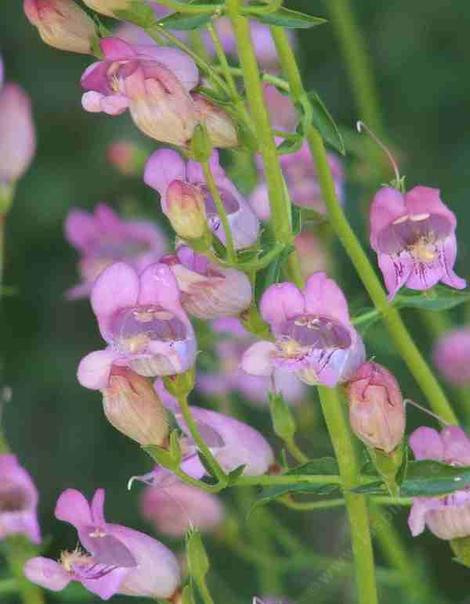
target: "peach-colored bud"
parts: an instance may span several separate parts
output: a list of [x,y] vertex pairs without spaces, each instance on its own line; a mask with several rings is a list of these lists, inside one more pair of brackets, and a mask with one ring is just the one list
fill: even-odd
[[99,13],[109,16],[114,16],[116,13],[116,11],[125,10],[129,8],[133,0],[83,0],[86,5],[93,10]]
[[58,49],[90,55],[92,42],[96,34],[94,21],[72,0],[24,0],[24,11],[29,21],[38,29],[40,36],[45,43]]
[[109,422],[118,430],[143,446],[150,445],[162,446],[165,442],[169,429],[164,408],[152,385],[147,379],[135,373],[130,368],[113,366],[108,386],[103,390],[103,405],[105,414]]
[[126,176],[136,176],[142,172],[147,156],[145,150],[132,141],[121,140],[110,144],[107,150],[107,161],[122,174]]
[[165,213],[177,235],[184,239],[197,239],[202,237],[206,234],[208,229],[205,211],[204,196],[202,192],[198,187],[185,182],[176,180],[171,183],[167,190],[165,208]]
[[215,148],[225,148],[236,147],[239,143],[236,129],[232,120],[224,110],[210,102],[205,98],[195,93],[192,97],[196,107],[199,120],[205,124],[212,144]]
[[389,371],[378,364],[371,362],[366,362],[360,367],[347,386],[349,405],[349,416],[352,429],[359,439],[369,446],[390,453],[394,450],[403,439],[405,428],[405,411],[402,395],[397,381]]

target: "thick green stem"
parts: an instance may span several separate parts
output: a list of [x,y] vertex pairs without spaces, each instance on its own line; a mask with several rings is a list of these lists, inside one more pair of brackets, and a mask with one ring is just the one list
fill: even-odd
[[225,483],[225,473],[211,452],[199,431],[196,423],[192,416],[187,397],[181,396],[178,399],[180,409],[185,422],[198,448],[201,452],[216,478]]
[[344,414],[339,396],[335,390],[320,386],[318,388],[323,412],[338,463],[344,491],[344,495],[349,521],[356,582],[359,604],[378,604],[378,600],[375,576],[374,559],[367,507],[365,497],[351,492],[352,489],[360,484],[360,476],[351,434]]
[[281,243],[290,244],[292,238],[290,208],[286,195],[283,175],[281,170],[275,142],[272,134],[269,116],[266,106],[262,88],[260,74],[251,38],[248,19],[241,15],[242,0],[227,0],[226,9],[233,27],[248,100],[263,161],[271,209],[271,222],[276,239]]
[[[317,175],[323,198],[327,207],[330,224],[344,247],[374,305],[381,314],[386,327],[398,351],[427,398],[433,410],[447,421],[457,425],[458,420],[444,392],[410,335],[397,310],[392,307],[383,288],[356,235],[352,229],[337,198],[334,183],[322,137],[311,124],[306,133],[308,142],[316,167]],[[289,82],[294,99],[299,101],[305,98],[305,91],[295,57],[285,32],[279,27],[272,28],[273,36],[280,58],[283,70]]]
[[225,244],[227,252],[227,258],[230,263],[236,264],[236,255],[233,238],[227,214],[218,188],[210,167],[209,162],[201,162],[207,187],[216,207],[224,231],[225,239]]

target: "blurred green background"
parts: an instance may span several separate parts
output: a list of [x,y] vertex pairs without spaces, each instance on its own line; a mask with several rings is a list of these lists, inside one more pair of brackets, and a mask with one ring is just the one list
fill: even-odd
[[[138,516],[137,491],[126,491],[127,478],[151,467],[144,454],[103,420],[99,394],[80,388],[75,377],[77,363],[85,353],[102,346],[88,302],[66,303],[62,293],[77,281],[76,256],[63,239],[63,223],[70,206],[91,208],[102,199],[119,206],[137,198],[149,216],[158,217],[154,197],[138,179],[121,178],[105,160],[106,145],[121,136],[130,136],[152,148],[154,142],[141,139],[126,115],[115,119],[85,113],[80,106],[79,77],[91,58],[58,51],[44,45],[23,15],[21,0],[0,1],[0,49],[5,63],[7,79],[19,82],[32,97],[38,136],[37,158],[20,185],[7,225],[6,285],[16,288],[16,294],[5,298],[1,338],[4,362],[4,383],[12,388],[13,398],[5,410],[6,428],[12,447],[37,481],[41,494],[41,521],[45,535],[51,538],[48,553],[55,556],[62,547],[75,547],[74,533],[53,518],[53,506],[60,491],[71,486],[90,494],[98,485],[107,488],[107,518],[138,528],[144,526]],[[402,0],[371,2],[353,1],[372,56],[387,133],[398,150],[409,187],[416,183],[440,187],[444,199],[459,217],[460,256],[456,272],[468,277],[468,230],[470,226],[468,195],[470,180],[470,77],[470,2],[463,0]],[[351,129],[358,118],[334,31],[329,25],[299,33],[299,53],[308,85],[317,89],[339,123]],[[396,516],[406,545],[422,555],[430,575],[446,598],[435,601],[468,602],[469,571],[452,562],[448,547],[427,535],[414,540],[408,535],[405,510]],[[215,602],[246,603],[261,589],[255,565],[227,552],[213,540]],[[344,541],[338,534],[338,519],[344,519],[342,512],[294,515],[280,507],[272,506],[280,522],[301,530],[303,544],[341,558]],[[352,602],[350,583],[340,588],[331,584],[308,597],[308,587],[316,578],[306,570],[288,573],[287,588],[294,598],[304,592],[303,602]],[[400,371],[403,392],[423,402],[408,373],[393,354],[381,329],[368,332],[369,353],[380,362]],[[342,264],[342,283],[353,299],[364,295],[346,260]],[[415,313],[406,315],[425,354],[429,354],[431,338],[422,329]],[[348,189],[347,206],[356,223],[360,201],[356,185]],[[328,17],[327,3],[295,2],[295,7]],[[269,436],[271,432],[266,413],[251,412],[252,421]],[[326,437],[312,433],[304,436],[305,447],[312,438],[319,453],[326,447]],[[383,588],[383,602],[404,601],[394,589]],[[427,419],[411,411],[411,425]],[[461,308],[452,314],[454,321],[463,321]],[[357,225],[364,236],[363,223]]]

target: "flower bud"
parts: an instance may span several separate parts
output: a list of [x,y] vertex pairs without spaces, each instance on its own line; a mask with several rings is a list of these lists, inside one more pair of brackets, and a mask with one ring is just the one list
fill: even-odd
[[95,36],[95,25],[92,19],[72,0],[24,0],[24,11],[29,21],[38,29],[40,36],[45,43],[58,49],[85,54],[90,54],[93,40]]
[[28,168],[35,151],[35,131],[32,119],[30,99],[27,94],[16,84],[8,83],[0,90],[0,185],[4,184],[8,185],[18,180]]
[[97,12],[109,16],[114,16],[116,13],[116,11],[125,10],[129,8],[133,0],[84,0],[84,2],[88,7]]
[[204,195],[198,187],[181,181],[175,180],[169,186],[167,190],[166,205],[165,212],[171,224],[177,235],[184,239],[198,239],[204,236],[208,230],[205,210]]
[[146,158],[146,153],[144,149],[132,141],[124,140],[119,140],[110,144],[107,150],[107,160],[118,172],[125,176],[137,176],[142,172]]
[[236,129],[232,120],[224,110],[210,102],[207,99],[195,93],[192,97],[195,105],[199,120],[205,124],[212,145],[216,148],[225,148],[236,147],[239,143]]
[[373,362],[367,362],[361,366],[347,385],[350,424],[356,436],[368,446],[390,453],[396,448],[403,438],[405,429],[405,412],[402,395],[397,381],[387,369]]
[[143,446],[152,445],[164,445],[169,430],[165,411],[152,385],[143,377],[138,375],[128,368],[124,367],[113,366],[108,386],[103,390],[103,405],[105,414],[109,422],[118,430]]

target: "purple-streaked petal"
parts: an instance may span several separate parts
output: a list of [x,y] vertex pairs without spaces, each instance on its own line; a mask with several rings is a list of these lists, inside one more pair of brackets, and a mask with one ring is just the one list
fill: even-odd
[[105,340],[108,340],[109,323],[114,313],[121,309],[134,306],[137,301],[139,293],[139,279],[135,269],[131,266],[123,262],[117,262],[103,271],[96,280],[91,293],[91,304],[98,321],[101,333]]
[[341,322],[347,324],[349,323],[349,313],[346,299],[342,291],[334,280],[330,279],[326,273],[318,272],[309,277],[304,288],[305,308],[306,313],[314,315],[324,315],[336,319]]
[[409,437],[409,444],[416,460],[431,460],[442,461],[444,458],[444,446],[443,441],[440,435],[436,430],[424,426],[415,430]]
[[404,252],[398,257],[385,254],[378,254],[378,263],[382,273],[387,291],[388,291],[390,301],[397,292],[407,281],[410,276],[414,263],[408,252]]
[[93,521],[89,504],[83,494],[77,490],[73,489],[66,489],[60,496],[56,503],[55,512],[55,517],[59,520],[70,523],[72,525],[79,531],[86,527],[91,525]]
[[115,350],[109,348],[103,350],[91,352],[80,361],[77,373],[77,378],[80,384],[85,387],[94,390],[101,390],[107,387],[113,362],[120,356]]
[[389,187],[384,187],[377,192],[372,202],[370,210],[370,241],[373,248],[377,251],[377,240],[378,234],[395,220],[400,217],[407,214],[407,210],[404,197],[400,192],[393,188]]
[[146,163],[144,174],[144,182],[150,187],[159,192],[163,198],[170,183],[175,180],[186,181],[186,167],[185,162],[181,156],[175,151],[168,149],[161,149],[154,152],[149,158]]
[[467,284],[466,280],[456,275],[453,269],[457,254],[457,244],[455,234],[446,239],[443,245],[442,250],[443,257],[442,258],[442,262],[444,266],[444,271],[441,278],[441,282],[456,289],[462,289],[466,288]]
[[104,515],[105,490],[102,488],[96,490],[94,495],[92,499],[90,507],[93,520],[93,524],[102,526],[106,523]]
[[272,342],[262,341],[254,344],[244,352],[241,362],[241,369],[250,375],[267,377],[272,375],[273,371],[273,365],[272,358],[276,351],[275,345]]
[[23,571],[28,580],[42,587],[56,592],[61,591],[69,584],[72,578],[58,562],[44,557],[36,557],[27,561],[24,567]]
[[269,323],[275,332],[282,323],[288,319],[304,313],[305,302],[303,294],[299,290],[294,284],[287,282],[271,285],[264,293],[260,302],[260,311],[263,319]]
[[121,593],[121,585],[126,577],[130,572],[128,568],[116,568],[101,578],[95,579],[81,579],[81,582],[88,591],[97,595],[103,600],[107,601],[108,600],[118,593]]

